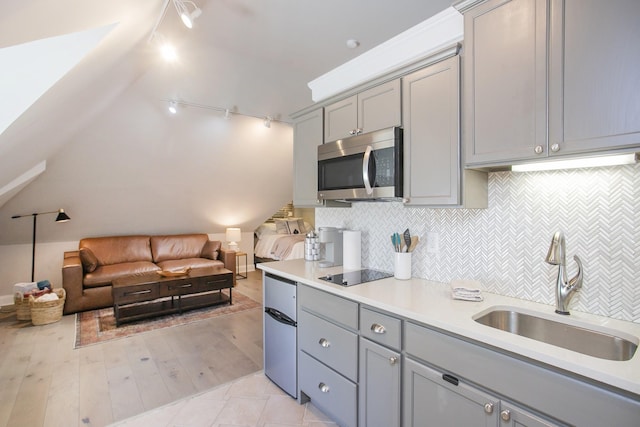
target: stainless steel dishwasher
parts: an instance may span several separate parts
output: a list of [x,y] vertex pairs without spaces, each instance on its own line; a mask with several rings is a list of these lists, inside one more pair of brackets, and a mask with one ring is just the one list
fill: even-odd
[[264,329],[263,333],[264,361],[265,375],[292,397],[297,398],[297,340],[296,329],[297,325],[296,316],[296,282],[267,273],[264,276]]

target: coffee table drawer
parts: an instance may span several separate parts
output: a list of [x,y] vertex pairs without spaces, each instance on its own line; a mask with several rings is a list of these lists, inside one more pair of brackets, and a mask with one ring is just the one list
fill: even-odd
[[192,293],[197,292],[198,284],[196,279],[191,280],[181,280],[177,281],[160,283],[160,296],[175,296],[188,294]]
[[233,286],[232,278],[232,274],[220,274],[213,276],[200,278],[198,285],[198,291],[201,292],[212,291],[224,289],[229,288]]
[[116,304],[129,304],[139,302],[143,302],[155,299],[159,297],[159,287],[155,284],[152,283],[148,284],[144,284],[132,286],[117,287],[113,288],[113,297]]

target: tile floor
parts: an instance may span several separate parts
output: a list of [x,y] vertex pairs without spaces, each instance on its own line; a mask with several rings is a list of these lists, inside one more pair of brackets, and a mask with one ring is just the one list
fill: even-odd
[[338,427],[310,403],[300,405],[293,399],[268,380],[261,371],[215,388],[197,395],[186,398],[111,425],[113,427],[229,427],[233,426],[254,427]]

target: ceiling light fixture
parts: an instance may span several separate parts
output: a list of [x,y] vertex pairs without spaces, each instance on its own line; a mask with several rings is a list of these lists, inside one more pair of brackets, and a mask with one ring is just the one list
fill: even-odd
[[350,39],[346,41],[346,46],[351,49],[355,49],[355,48],[359,47],[360,43],[358,40],[354,39]]
[[230,115],[230,109],[226,108],[228,109],[225,109],[225,111],[224,118],[228,120],[231,118]]
[[262,116],[239,112],[235,106],[231,108],[225,107],[219,107],[195,103],[183,100],[184,99],[161,99],[161,101],[169,104],[170,112],[172,104],[177,112],[177,106],[184,107],[192,107],[215,111],[221,113],[225,119],[231,119],[231,117],[236,115],[240,116],[249,117],[262,120],[265,127],[270,128],[272,122],[276,122],[285,123],[290,125],[293,123],[282,120],[273,118],[272,116]]
[[512,172],[521,172],[540,171],[564,169],[586,168],[593,167],[614,166],[637,163],[639,156],[635,153],[616,155],[572,159],[566,160],[557,160],[544,162],[515,165],[512,166]]
[[[187,28],[192,29],[194,20],[202,14],[202,10],[194,3],[192,1],[178,0],[173,0],[174,6],[183,23]],[[194,9],[190,12],[189,11],[188,6],[190,6]]]
[[268,116],[266,116],[263,123],[266,128],[270,128],[271,127],[272,117]]
[[175,101],[171,101],[169,102],[168,111],[172,114],[176,114],[177,112],[177,102]]

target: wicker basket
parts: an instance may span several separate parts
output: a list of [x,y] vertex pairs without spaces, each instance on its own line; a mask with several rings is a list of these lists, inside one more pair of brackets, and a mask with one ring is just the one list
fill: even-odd
[[28,298],[24,298],[21,294],[14,294],[14,304],[16,311],[16,319],[22,321],[26,321],[31,320],[31,311]]
[[43,325],[53,323],[58,321],[62,318],[64,303],[65,303],[66,295],[64,288],[58,288],[53,291],[58,295],[59,299],[54,301],[39,302],[32,296],[29,297],[29,303],[31,311],[31,318],[33,325]]

